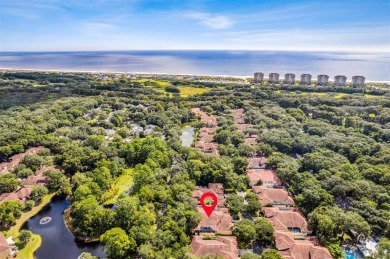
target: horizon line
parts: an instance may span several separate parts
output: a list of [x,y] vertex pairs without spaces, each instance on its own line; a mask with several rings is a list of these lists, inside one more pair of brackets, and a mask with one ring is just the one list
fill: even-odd
[[103,50],[105,49],[93,50],[4,50],[6,51],[0,50],[0,53],[44,53],[67,52],[120,52],[131,51],[135,52],[146,51],[200,51],[198,52],[205,51],[229,51],[252,52],[336,52],[345,53],[343,52],[350,53],[370,53],[387,54],[390,52],[383,50],[326,50],[322,49],[314,50],[297,50],[277,49],[271,50],[273,49],[215,49],[209,48],[211,49],[119,49],[117,50],[113,49],[109,49]]

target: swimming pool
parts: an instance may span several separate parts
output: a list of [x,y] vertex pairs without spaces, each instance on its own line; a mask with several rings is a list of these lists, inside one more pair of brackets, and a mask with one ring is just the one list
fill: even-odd
[[349,251],[344,251],[346,258],[347,259],[356,259],[356,257],[354,253]]

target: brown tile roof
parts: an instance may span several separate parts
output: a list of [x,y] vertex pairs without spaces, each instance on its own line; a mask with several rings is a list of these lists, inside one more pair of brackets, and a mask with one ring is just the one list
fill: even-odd
[[251,128],[254,126],[251,124],[237,124],[236,126],[238,130],[239,131],[243,131],[247,129]]
[[8,244],[6,239],[3,233],[1,231],[0,234],[0,255],[5,255],[7,250],[9,251],[8,256],[11,251],[11,248],[9,244]]
[[200,129],[200,136],[202,136],[202,134],[212,134],[216,133],[217,129],[217,127],[203,127],[201,128]]
[[7,173],[10,169],[10,163],[8,162],[2,162],[4,163],[0,163],[0,175]]
[[0,195],[0,203],[2,203],[8,201],[19,201],[19,198],[17,194],[15,193],[4,193]]
[[44,173],[48,171],[59,171],[59,169],[57,167],[53,166],[43,166],[43,167],[35,172],[35,175],[38,176],[43,176]]
[[265,217],[267,218],[274,227],[275,230],[287,231],[292,228],[299,228],[301,233],[307,233],[311,232],[311,231],[306,220],[300,212],[292,209],[288,210],[282,210],[278,207],[265,207],[263,209]]
[[17,154],[9,158],[9,162],[4,162],[0,164],[0,175],[12,171],[20,162],[25,156],[30,155],[36,154],[43,148],[41,145],[40,147],[36,147],[27,149],[24,153]]
[[296,240],[291,232],[275,231],[275,245],[277,250],[281,253],[284,258],[299,259],[331,259],[332,257],[327,249],[323,247],[316,246],[308,240]]
[[43,185],[47,183],[47,177],[45,176],[39,176],[31,175],[26,178],[26,179],[22,181],[21,185],[24,187],[31,187],[37,185]]
[[218,194],[218,195],[222,195],[223,197],[224,193],[224,188],[222,183],[209,183],[208,186],[208,188],[212,190]]
[[25,156],[29,155],[33,155],[38,153],[43,147],[41,146],[39,147],[35,147],[27,149],[24,153],[21,153],[13,156],[9,158],[12,164],[19,164],[19,163]]
[[201,187],[197,187],[197,188],[193,193],[193,197],[197,198],[199,200],[202,195],[207,192],[211,192],[215,193],[218,199],[218,207],[222,207],[226,206],[224,204],[225,199],[224,198],[224,189],[222,184],[220,183],[209,183],[208,188]]
[[279,188],[270,188],[266,186],[253,186],[252,188],[253,192],[257,194],[262,205],[263,206],[270,205],[294,205],[294,201],[291,196],[290,196],[286,190]]
[[32,193],[32,188],[23,188],[19,189],[16,193],[16,194],[21,202],[24,204],[26,203],[26,201],[30,199],[31,191]]
[[247,172],[248,178],[249,176],[251,186],[255,185],[259,181],[261,180],[263,183],[263,185],[270,186],[276,185],[280,185],[281,182],[280,181],[275,174],[273,170],[261,169],[248,169]]
[[238,259],[238,253],[237,242],[234,236],[220,236],[216,237],[216,240],[203,240],[201,236],[193,236],[191,244],[191,249],[192,253],[198,256],[204,256],[208,254],[213,254],[221,256],[224,259]]
[[209,218],[206,213],[204,211],[202,207],[198,206],[197,208],[199,213],[201,214],[202,218],[196,229],[200,229],[203,226],[212,226],[214,230],[218,233],[224,234],[227,235],[231,235],[232,233],[232,229],[233,225],[232,218],[228,212],[223,212],[227,210],[220,211],[219,208],[215,208],[215,209]]
[[201,122],[209,125],[216,126],[218,125],[217,120],[218,119],[214,116],[210,116],[205,113],[205,112],[200,110],[200,108],[193,108],[191,111],[196,114],[196,115],[201,117]]
[[253,157],[247,158],[248,163],[248,167],[249,169],[264,168],[266,167],[268,162],[268,158],[264,157]]
[[244,116],[245,116],[245,112],[243,108],[239,108],[241,109],[233,109],[231,110],[231,114],[232,114],[234,118],[240,118]]
[[259,142],[257,142],[257,138],[255,137],[247,137],[249,138],[245,138],[245,144],[250,145],[255,145]]
[[205,134],[202,136],[201,135],[201,140],[205,142],[208,142],[209,143],[214,141],[214,139],[213,135]]
[[219,156],[218,144],[216,143],[206,143],[203,141],[195,141],[195,148],[196,148],[200,151],[206,154],[207,155],[214,155]]

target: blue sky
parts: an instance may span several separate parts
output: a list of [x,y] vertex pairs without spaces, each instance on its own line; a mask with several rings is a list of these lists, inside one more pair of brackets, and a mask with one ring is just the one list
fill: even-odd
[[84,50],[195,49],[275,50],[373,51],[378,52],[390,51],[390,1],[386,0],[345,1],[341,0],[311,1],[211,0],[49,0],[0,0],[0,51],[39,51]]

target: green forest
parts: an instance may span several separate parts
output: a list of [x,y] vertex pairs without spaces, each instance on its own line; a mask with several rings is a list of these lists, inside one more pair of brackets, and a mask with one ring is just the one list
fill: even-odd
[[[268,162],[286,186],[322,244],[328,248],[334,258],[343,258],[342,244],[352,243],[354,239],[374,237],[379,240],[379,249],[371,258],[380,259],[390,255],[390,91],[389,85],[360,88],[327,86],[323,87],[293,85],[247,84],[170,80],[120,78],[104,80],[92,74],[77,74],[18,72],[1,72],[0,77],[0,163],[32,147],[44,146],[38,154],[25,157],[13,172],[0,176],[0,194],[15,191],[19,185],[19,179],[25,179],[42,165],[56,165],[62,170],[45,172],[49,179],[46,187],[33,188],[33,199],[24,206],[11,200],[0,204],[1,229],[5,233],[23,213],[38,205],[43,197],[49,193],[69,198],[72,203],[65,220],[79,239],[101,241],[109,258],[198,258],[190,254],[189,246],[193,230],[200,220],[192,194],[196,186],[222,182],[226,192],[232,194],[226,202],[234,219],[245,211],[253,215],[261,215],[261,208],[256,195],[247,194],[247,202],[233,194],[243,191],[250,192],[249,179],[245,172],[247,165],[246,157],[261,154],[268,157]],[[218,118],[218,128],[215,138],[219,145],[220,157],[208,156],[191,147],[182,146],[180,138],[182,124],[191,123],[197,130],[203,125],[191,111],[195,106]],[[242,220],[233,233],[244,248],[246,239],[239,227],[255,232],[249,240],[255,239],[266,245],[272,245],[272,229],[260,219],[256,224]],[[243,133],[236,131],[230,109],[244,108],[246,114],[245,122],[255,125]],[[245,133],[256,134],[260,142],[252,147],[244,143]],[[135,125],[145,130],[137,132]],[[185,89],[185,95],[181,95],[181,89]]]

